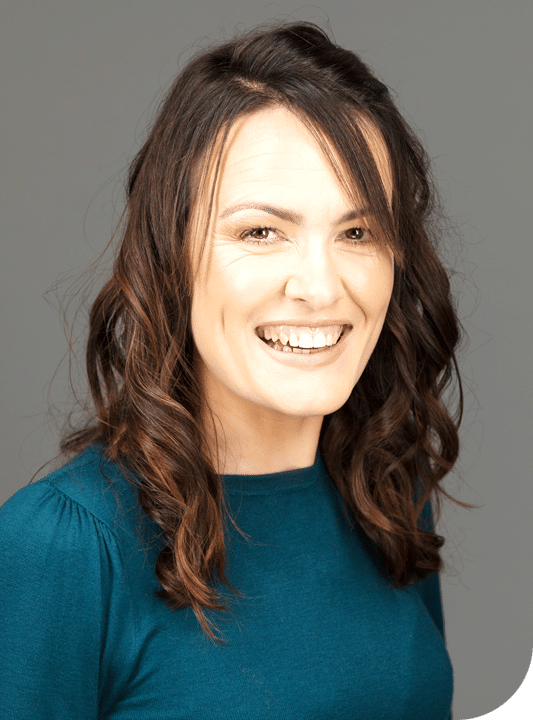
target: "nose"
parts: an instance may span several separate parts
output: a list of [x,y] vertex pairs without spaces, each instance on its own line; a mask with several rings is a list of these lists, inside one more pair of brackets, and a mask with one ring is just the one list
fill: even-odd
[[305,247],[301,248],[292,260],[292,264],[289,270],[289,276],[285,288],[285,296],[296,301],[304,301],[316,309],[326,308],[332,305],[342,297],[343,291],[343,285],[338,265],[340,258],[334,258],[323,239],[308,238],[308,242],[304,243]]

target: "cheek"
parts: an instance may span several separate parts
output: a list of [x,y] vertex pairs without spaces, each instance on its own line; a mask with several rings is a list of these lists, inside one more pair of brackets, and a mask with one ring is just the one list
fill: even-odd
[[211,343],[220,313],[220,304],[215,288],[211,282],[195,282],[191,305],[191,329],[195,343],[200,350]]
[[383,318],[386,314],[392,293],[392,283],[387,283],[381,282],[373,285],[367,295],[367,303],[368,313],[375,317],[377,319]]
[[394,264],[384,261],[372,263],[362,268],[352,276],[352,290],[354,298],[359,298],[359,302],[368,320],[378,320],[385,315],[391,298],[394,281]]
[[280,283],[280,260],[273,255],[269,258],[251,255],[235,259],[220,265],[216,268],[211,284],[210,293],[215,295],[217,302],[228,310],[244,314],[262,304],[266,296],[272,293],[272,289],[278,287]]
[[208,274],[202,275],[194,288],[191,311],[191,323],[193,334],[204,343],[214,342],[211,338],[221,339],[221,334],[231,332],[240,327],[249,315],[264,304],[265,297],[273,285],[272,275],[258,257],[240,258],[232,261],[227,258],[213,258]]

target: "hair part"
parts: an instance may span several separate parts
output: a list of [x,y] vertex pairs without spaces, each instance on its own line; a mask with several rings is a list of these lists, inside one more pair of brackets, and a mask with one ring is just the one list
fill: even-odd
[[[191,242],[206,235],[223,151],[236,120],[268,107],[285,106],[303,122],[325,153],[347,193],[369,206],[379,241],[393,250],[396,267],[392,296],[381,335],[363,373],[344,406],[324,418],[318,443],[326,468],[344,500],[347,517],[380,552],[382,567],[398,588],[441,569],[443,538],[418,526],[421,511],[429,497],[436,499],[438,520],[441,494],[464,507],[473,507],[452,498],[439,483],[457,461],[459,450],[458,430],[462,413],[462,389],[454,351],[462,337],[446,272],[435,250],[440,235],[434,218],[439,209],[438,194],[431,181],[429,157],[396,108],[388,90],[355,54],[336,45],[313,23],[278,23],[275,27],[257,29],[198,55],[187,64],[165,97],[149,135],[130,168],[127,192],[127,216],[112,274],[93,303],[90,314],[86,361],[94,414],[86,425],[65,434],[59,448],[66,456],[100,441],[108,458],[133,471],[143,511],[159,526],[167,544],[157,559],[158,595],[173,609],[191,606],[206,636],[219,643],[205,610],[228,611],[213,583],[214,574],[237,595],[226,576],[225,534],[227,509],[221,479],[207,455],[202,424],[202,392],[194,366],[195,347],[189,322],[194,279]],[[389,199],[375,155],[376,138],[384,140],[392,189]],[[443,395],[455,378],[459,387],[458,409],[452,418]]]

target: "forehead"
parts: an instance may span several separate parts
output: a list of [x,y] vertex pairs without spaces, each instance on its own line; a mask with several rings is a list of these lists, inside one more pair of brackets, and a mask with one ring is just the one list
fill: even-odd
[[222,160],[216,191],[217,206],[222,206],[229,202],[266,194],[266,201],[270,194],[285,196],[285,202],[290,203],[293,197],[306,181],[313,184],[322,177],[332,175],[332,170],[309,132],[293,114],[284,109],[269,109],[242,119],[232,127]]
[[[284,107],[278,106],[238,118],[229,130],[222,153],[220,153],[220,139],[214,157],[220,156],[215,196],[220,199],[236,190],[236,186],[250,184],[250,193],[254,190],[254,184],[261,183],[263,187],[270,182],[277,184],[313,181],[319,172],[335,176],[335,165],[338,172],[334,183],[339,184],[338,171],[346,180],[347,174],[342,172],[343,160],[341,155],[320,129],[314,126],[310,129],[300,118]],[[377,128],[364,119],[359,119],[357,124],[365,139],[374,158],[390,201],[392,187],[389,160],[385,144]],[[209,174],[212,178],[207,183],[207,187],[212,189],[215,178],[214,163],[210,162]]]

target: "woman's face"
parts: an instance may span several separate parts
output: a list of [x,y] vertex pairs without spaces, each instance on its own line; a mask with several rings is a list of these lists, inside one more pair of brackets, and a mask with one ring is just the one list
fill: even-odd
[[[205,251],[195,282],[192,301],[191,322],[203,392],[211,409],[219,415],[226,411],[257,420],[278,415],[304,417],[329,415],[344,404],[362,374],[380,334],[393,288],[394,268],[392,253],[376,246],[366,228],[364,212],[347,197],[330,164],[311,134],[295,116],[281,107],[262,111],[240,119],[232,128],[222,160]],[[316,347],[335,340],[341,327],[343,333],[337,345],[309,352],[286,351],[294,345]],[[376,146],[376,158],[388,189],[385,148]],[[279,339],[274,350],[261,337],[269,326]]]

